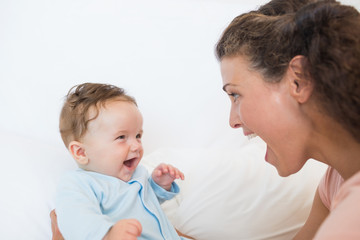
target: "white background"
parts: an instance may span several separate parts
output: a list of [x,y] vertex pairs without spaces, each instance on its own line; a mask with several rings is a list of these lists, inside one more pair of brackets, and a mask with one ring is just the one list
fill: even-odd
[[[214,56],[214,47],[222,31],[233,18],[243,12],[254,9],[268,1],[260,0],[245,1],[241,0],[181,0],[134,0],[130,1],[114,0],[35,0],[31,1],[19,0],[1,0],[0,5],[0,110],[0,130],[33,136],[43,140],[61,144],[58,129],[58,117],[63,97],[72,86],[84,82],[101,82],[114,84],[124,88],[137,99],[139,107],[144,117],[144,142],[145,152],[149,153],[158,147],[203,147],[221,143],[228,134],[239,135],[234,138],[242,138],[241,132],[231,130],[228,126],[228,117],[229,105],[227,97],[222,91],[222,87],[219,66]],[[360,6],[358,0],[349,0],[345,2]]]
[[84,82],[101,82],[114,84],[124,88],[137,99],[139,107],[144,117],[144,138],[145,152],[148,153],[159,147],[191,147],[206,146],[215,139],[218,133],[231,130],[228,126],[228,99],[223,93],[218,63],[214,56],[214,46],[225,26],[239,13],[255,8],[258,4],[254,1],[250,4],[221,1],[180,1],[166,0],[105,1],[71,0],[59,1],[38,0],[34,1],[0,1],[0,34],[0,77],[1,81],[0,96],[0,107],[1,111],[0,128],[4,130],[37,137],[43,140],[59,143],[58,119],[63,97],[72,86]]

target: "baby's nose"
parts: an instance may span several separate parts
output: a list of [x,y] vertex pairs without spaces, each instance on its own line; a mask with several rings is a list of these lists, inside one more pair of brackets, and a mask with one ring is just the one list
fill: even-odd
[[130,147],[131,151],[138,151],[141,147],[142,146],[140,142],[137,140],[135,140],[131,142],[131,146]]

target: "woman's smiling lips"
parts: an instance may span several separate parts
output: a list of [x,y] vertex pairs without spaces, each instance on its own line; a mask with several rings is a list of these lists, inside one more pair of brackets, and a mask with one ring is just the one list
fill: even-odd
[[248,137],[249,140],[252,138],[256,137],[258,135],[256,133],[249,131],[244,130],[243,133],[246,137]]

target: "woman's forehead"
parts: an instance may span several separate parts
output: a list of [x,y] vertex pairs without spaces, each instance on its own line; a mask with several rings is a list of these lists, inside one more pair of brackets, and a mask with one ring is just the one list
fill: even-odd
[[240,85],[246,84],[251,81],[252,82],[255,80],[259,80],[263,81],[263,78],[260,72],[251,69],[249,61],[245,57],[239,56],[234,57],[228,57],[224,58],[221,62],[221,73],[223,81],[223,90],[227,90],[228,88],[242,86]]

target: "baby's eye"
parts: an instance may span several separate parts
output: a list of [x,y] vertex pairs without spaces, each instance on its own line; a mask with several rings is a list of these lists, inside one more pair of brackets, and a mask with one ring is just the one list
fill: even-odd
[[126,136],[125,135],[121,135],[116,138],[118,139],[125,139]]
[[142,134],[138,134],[137,133],[136,138],[141,139],[142,138]]

